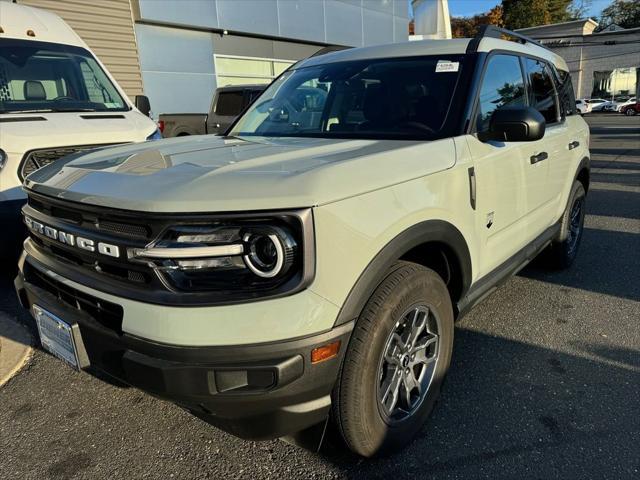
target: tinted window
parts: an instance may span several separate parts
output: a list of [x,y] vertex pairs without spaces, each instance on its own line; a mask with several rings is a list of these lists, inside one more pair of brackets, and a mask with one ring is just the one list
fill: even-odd
[[542,114],[548,124],[554,123],[558,121],[558,111],[553,83],[548,66],[543,62],[535,59],[525,58],[525,64],[530,86],[529,93],[530,104]]
[[568,116],[576,113],[575,105],[582,102],[576,102],[573,88],[570,74],[567,71],[557,70],[560,85],[559,86],[559,94],[562,116]]
[[491,114],[497,109],[507,106],[526,106],[524,82],[518,57],[510,55],[495,55],[490,58],[487,66],[480,93],[477,123],[477,131],[482,132],[488,131]]
[[462,66],[462,55],[390,59],[372,59],[332,63],[289,70],[273,82],[236,125],[231,135],[298,136],[364,138],[433,138],[440,135]]
[[232,91],[224,92],[219,92],[215,112],[217,115],[228,116],[233,116],[238,115],[242,111],[243,105],[243,91]]

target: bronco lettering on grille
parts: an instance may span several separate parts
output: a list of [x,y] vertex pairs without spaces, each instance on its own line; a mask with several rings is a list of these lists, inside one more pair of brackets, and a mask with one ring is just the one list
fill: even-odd
[[28,228],[34,232],[40,234],[64,244],[91,252],[97,252],[103,255],[118,258],[121,254],[118,246],[102,242],[97,242],[91,239],[71,234],[41,223],[25,215],[24,220]]

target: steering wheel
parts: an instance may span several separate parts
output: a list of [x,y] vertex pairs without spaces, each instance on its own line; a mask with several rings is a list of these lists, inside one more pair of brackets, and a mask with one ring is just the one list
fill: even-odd
[[69,96],[59,96],[54,98],[53,101],[65,100],[69,100],[73,101],[77,99],[74,98]]
[[430,127],[425,124],[415,121],[409,121],[402,124],[405,126],[425,131],[429,133],[435,133],[435,131]]

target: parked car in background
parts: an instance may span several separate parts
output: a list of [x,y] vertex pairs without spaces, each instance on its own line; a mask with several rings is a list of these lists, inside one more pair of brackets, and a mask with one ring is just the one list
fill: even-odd
[[632,116],[640,114],[640,103],[633,103],[635,104],[630,104],[623,107],[620,112],[621,113],[628,116]]
[[623,102],[618,102],[616,107],[616,111],[621,113],[626,106],[635,104],[637,101],[636,97],[633,97]]
[[577,99],[576,102],[576,108],[580,114],[584,115],[584,114],[588,113],[592,110],[591,109],[590,105],[586,99]]
[[136,98],[136,108],[106,69],[80,37],[59,16],[47,11],[0,1],[0,220],[3,230],[0,240],[0,256],[11,258],[21,244],[25,234],[19,212],[26,199],[22,186],[23,180],[31,173],[68,155],[108,145],[137,142],[161,137],[156,124],[147,116],[150,109],[148,98],[141,96]]
[[601,111],[604,106],[610,102],[604,99],[597,98],[595,99],[588,99],[587,102],[589,103],[591,111],[593,112],[597,111]]
[[224,133],[229,126],[245,108],[249,105],[263,92],[267,85],[261,84],[245,85],[227,86],[216,89],[209,113],[205,114],[186,113],[182,114],[160,114],[158,124],[164,138],[193,135]]

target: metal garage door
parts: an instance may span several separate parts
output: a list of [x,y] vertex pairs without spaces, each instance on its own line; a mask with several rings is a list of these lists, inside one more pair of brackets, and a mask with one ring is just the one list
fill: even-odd
[[49,10],[61,16],[89,46],[105,65],[125,91],[131,97],[142,92],[142,83],[134,30],[130,2],[125,0],[18,0],[18,3]]

